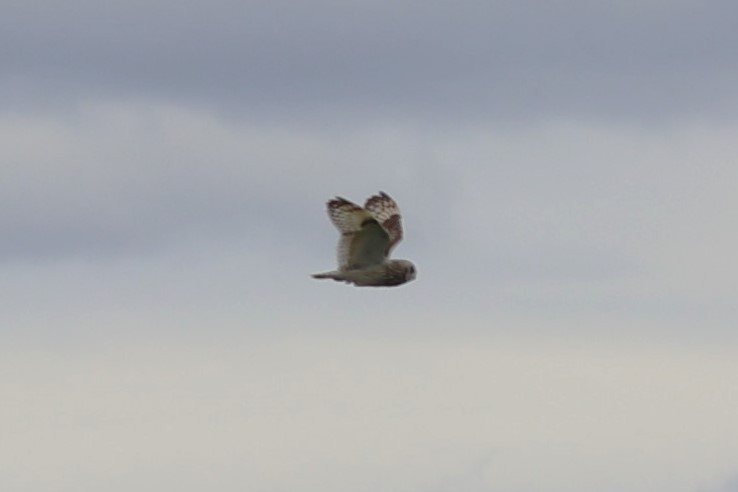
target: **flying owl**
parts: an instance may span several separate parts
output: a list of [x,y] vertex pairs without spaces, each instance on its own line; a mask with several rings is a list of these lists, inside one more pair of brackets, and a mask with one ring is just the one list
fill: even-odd
[[337,197],[327,202],[327,211],[331,221],[341,234],[338,245],[338,270],[311,275],[317,279],[331,279],[361,286],[397,286],[415,279],[416,275],[415,267],[410,261],[389,259],[390,252],[402,238],[403,233],[399,208],[393,199],[383,192],[368,198],[363,208],[341,197]]

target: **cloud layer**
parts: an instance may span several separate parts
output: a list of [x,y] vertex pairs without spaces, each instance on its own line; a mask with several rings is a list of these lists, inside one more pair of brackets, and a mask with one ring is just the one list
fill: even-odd
[[728,2],[641,2],[595,3],[576,0],[563,2],[422,2],[412,1],[386,2],[214,2],[207,4],[175,4],[165,1],[109,5],[80,1],[58,4],[16,4],[4,15],[3,44],[17,47],[5,56],[4,90],[24,102],[116,97],[143,97],[175,101],[180,99],[224,109],[237,105],[235,113],[286,114],[295,119],[308,113],[343,113],[346,109],[401,117],[409,115],[457,117],[506,121],[554,116],[648,120],[698,115],[729,116],[735,109],[736,74],[731,47],[737,40],[731,21],[737,8]]
[[[337,490],[461,491],[728,490],[738,469],[735,409],[737,251],[736,134],[735,5],[718,1],[523,2],[313,1],[174,3],[163,0],[109,4],[76,0],[9,5],[0,20],[0,62],[0,370],[6,403],[0,409],[0,489],[19,490]],[[403,210],[406,237],[395,252],[419,266],[419,280],[397,289],[358,289],[308,278],[310,273],[333,267],[337,236],[322,207],[335,194],[360,202],[380,189],[393,195]]]
[[577,347],[567,343],[523,345],[479,338],[473,343],[433,339],[421,343],[349,338],[296,337],[246,338],[228,348],[167,343],[148,347],[123,345],[96,353],[40,352],[31,357],[3,356],[2,370],[16,375],[1,384],[8,403],[0,411],[0,419],[16,423],[5,433],[2,456],[4,484],[11,489],[72,491],[80,487],[146,491],[176,488],[185,491],[214,487],[224,490],[293,490],[298,482],[303,490],[375,490],[379,487],[405,491],[576,490],[695,491],[730,472],[737,449],[733,412],[724,404],[735,388],[736,361],[731,351],[675,351],[652,347]]

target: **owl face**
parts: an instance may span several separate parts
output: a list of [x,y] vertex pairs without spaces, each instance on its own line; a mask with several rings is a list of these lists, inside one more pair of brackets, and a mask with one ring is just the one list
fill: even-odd
[[401,269],[404,275],[404,282],[410,282],[416,278],[416,269],[413,263],[409,261],[405,260],[393,260]]

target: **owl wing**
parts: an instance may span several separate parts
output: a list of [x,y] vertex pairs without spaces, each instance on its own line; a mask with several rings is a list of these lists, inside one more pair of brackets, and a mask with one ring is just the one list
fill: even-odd
[[390,236],[372,215],[365,209],[341,197],[329,201],[327,205],[328,214],[331,221],[341,233],[337,250],[339,271],[361,268],[381,263],[385,257],[385,252],[390,241]]
[[388,236],[389,240],[385,248],[384,256],[388,257],[391,251],[395,246],[403,238],[403,231],[401,221],[401,216],[399,208],[394,200],[384,192],[380,193],[369,198],[366,202],[364,207],[386,232]]
[[347,267],[349,269],[365,268],[371,266],[381,264],[386,257],[385,252],[390,241],[389,235],[379,223],[374,218],[368,218],[362,225],[361,231],[355,234],[352,240],[350,247],[349,261]]

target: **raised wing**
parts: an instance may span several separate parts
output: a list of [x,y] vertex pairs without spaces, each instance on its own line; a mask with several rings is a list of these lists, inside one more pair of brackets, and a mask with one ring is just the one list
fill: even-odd
[[349,255],[347,269],[365,268],[371,266],[380,264],[385,260],[387,247],[390,241],[389,235],[379,223],[374,218],[368,218],[362,225],[361,231],[353,235],[349,249]]
[[362,224],[365,220],[373,218],[371,214],[365,209],[354,203],[341,197],[337,197],[327,202],[327,211],[331,221],[341,234],[354,233],[361,231]]
[[355,268],[359,265],[370,264],[377,256],[371,253],[377,242],[376,234],[372,234],[371,227],[364,231],[363,224],[368,223],[378,224],[370,213],[358,205],[341,197],[337,197],[327,203],[327,211],[331,221],[341,234],[337,248],[338,270],[343,271]]
[[403,233],[400,210],[396,203],[390,196],[383,192],[368,198],[364,207],[386,232],[388,236],[389,240],[385,248],[384,255],[386,258],[398,242],[402,239]]

